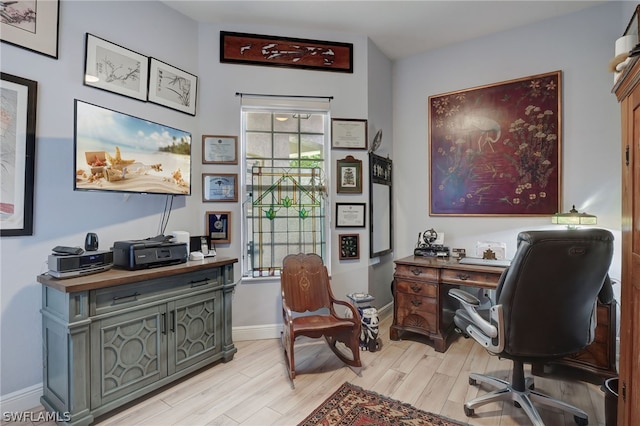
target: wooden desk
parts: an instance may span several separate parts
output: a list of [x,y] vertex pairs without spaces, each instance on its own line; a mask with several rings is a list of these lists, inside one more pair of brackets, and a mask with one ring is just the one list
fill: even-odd
[[[495,289],[504,268],[475,265],[460,265],[456,259],[409,256],[395,261],[395,267],[393,291],[394,301],[394,316],[390,331],[390,340],[398,340],[406,333],[416,333],[431,338],[436,351],[444,353],[457,334],[454,330],[453,315],[460,305],[448,295],[448,289],[465,286]],[[607,305],[598,303],[596,335],[594,342],[583,351],[554,362],[553,364],[568,366],[601,378],[616,376],[615,354],[616,319],[615,303]],[[535,365],[534,373],[543,374],[542,365]],[[593,381],[588,375],[583,374],[581,379]]]

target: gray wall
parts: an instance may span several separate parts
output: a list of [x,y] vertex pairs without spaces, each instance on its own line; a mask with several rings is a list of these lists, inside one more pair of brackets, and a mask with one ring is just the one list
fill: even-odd
[[[621,35],[631,14],[627,3],[613,2],[533,25],[477,39],[395,62],[393,79],[394,99],[393,117],[394,129],[394,162],[403,166],[396,169],[394,190],[395,236],[396,258],[412,254],[418,230],[433,228],[444,233],[446,245],[463,248],[474,254],[477,240],[507,242],[507,258],[514,254],[517,234],[520,230],[552,227],[549,217],[429,217],[428,212],[429,193],[428,180],[428,146],[429,134],[427,100],[430,96],[562,69],[563,95],[562,209],[567,212],[574,203],[578,209],[598,216],[598,225],[611,230],[616,237],[619,251],[621,222],[620,131],[620,108],[612,92],[613,75],[607,72],[608,61],[614,56],[614,42]],[[620,255],[616,253],[611,273],[613,277],[620,278]]]
[[[0,396],[4,405],[26,394],[35,396],[34,403],[23,408],[35,407],[42,380],[41,357],[40,287],[35,276],[47,271],[47,256],[55,245],[82,246],[86,232],[97,232],[101,248],[109,248],[114,241],[150,237],[158,234],[166,197],[157,195],[125,195],[73,191],[73,102],[75,98],[188,131],[193,133],[192,197],[176,197],[166,231],[183,230],[197,236],[205,233],[205,212],[213,210],[232,211],[232,244],[218,246],[218,254],[240,258],[240,203],[201,203],[201,173],[240,173],[240,166],[201,165],[201,134],[240,134],[240,101],[235,92],[292,95],[332,96],[331,109],[333,117],[368,118],[367,37],[332,33],[284,30],[280,28],[200,25],[158,2],[62,1],[58,61],[2,42],[0,48],[2,71],[38,82],[38,94],[34,229],[34,236],[0,238],[1,273],[0,302]],[[193,117],[173,110],[82,85],[85,32],[90,33],[145,55],[154,57],[199,76],[197,117]],[[246,32],[354,43],[354,74],[223,64],[219,62],[219,30]],[[249,329],[248,339],[256,336],[256,328],[267,327],[269,337],[275,337],[281,320],[279,280],[254,280],[240,283],[235,291],[233,323],[241,339],[243,330]],[[367,248],[360,261],[340,262],[334,249],[330,262],[334,291],[338,296],[355,291],[367,291],[369,229],[361,229],[361,246]],[[334,202],[359,202],[368,200],[368,190],[361,195],[331,196],[327,211],[333,213]],[[363,160],[363,171],[368,167],[366,151],[333,150],[330,163],[351,154]],[[388,74],[385,81],[378,79],[377,84],[392,87]],[[236,279],[240,279],[240,266],[235,266]],[[329,174],[327,181],[331,188],[334,181]]]

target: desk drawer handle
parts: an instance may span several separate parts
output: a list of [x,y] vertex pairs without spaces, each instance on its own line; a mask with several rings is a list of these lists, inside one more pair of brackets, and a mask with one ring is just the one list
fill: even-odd
[[413,268],[410,270],[415,276],[416,274],[416,276],[421,274],[422,270],[418,268]]
[[467,274],[458,274],[457,277],[461,280],[465,281],[469,279],[471,277]]
[[421,291],[422,289],[422,287],[421,286],[416,284],[412,284],[410,287],[412,291],[416,292],[416,293]]
[[411,302],[412,305],[416,307],[421,305],[422,303],[422,301],[418,299],[412,299]]

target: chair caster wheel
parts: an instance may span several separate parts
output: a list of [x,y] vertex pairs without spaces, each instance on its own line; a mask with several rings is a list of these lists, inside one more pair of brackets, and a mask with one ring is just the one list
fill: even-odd
[[470,417],[474,415],[474,409],[466,408],[468,407],[464,406],[464,412],[467,417]]
[[477,383],[477,381],[475,379],[471,378],[470,377],[468,381],[470,385],[476,385]]
[[586,419],[576,416],[574,416],[574,420],[577,425],[582,426],[587,426],[588,424],[588,419]]

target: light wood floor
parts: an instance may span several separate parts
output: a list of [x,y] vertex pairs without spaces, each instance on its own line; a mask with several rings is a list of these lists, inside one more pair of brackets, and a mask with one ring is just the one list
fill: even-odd
[[[395,341],[389,341],[390,316],[385,316],[380,323],[381,349],[372,353],[365,351],[361,353],[363,367],[360,377],[337,359],[322,339],[296,340],[296,370],[295,389],[291,389],[278,339],[235,342],[238,351],[232,361],[215,365],[140,400],[135,404],[98,419],[99,426],[186,425],[194,426],[203,425],[297,425],[345,381],[407,403],[424,410],[474,425],[502,426],[531,424],[522,411],[509,403],[495,403],[476,409],[475,417],[467,418],[463,411],[463,402],[489,390],[468,384],[468,372],[485,373],[506,379],[510,376],[510,361],[491,356],[471,339],[458,338],[445,353],[439,353],[419,339]],[[589,413],[589,425],[604,425],[604,395],[599,386],[582,382],[535,377],[536,390],[557,397],[581,408]],[[574,425],[573,417],[554,410],[539,409],[547,426]]]

